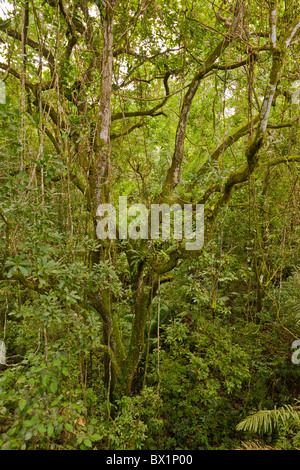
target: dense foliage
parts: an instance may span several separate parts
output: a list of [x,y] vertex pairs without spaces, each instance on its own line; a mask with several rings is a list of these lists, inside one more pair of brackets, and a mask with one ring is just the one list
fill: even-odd
[[[300,336],[300,255],[299,182],[300,6],[298,0],[219,0],[109,1],[54,0],[47,2],[23,0],[19,2],[0,2],[0,78],[6,87],[0,105],[0,449],[167,449],[216,449],[259,448],[300,449],[299,363],[292,361],[292,345]],[[186,251],[185,240],[99,239],[96,232],[98,204],[115,204],[125,194],[129,204],[204,204],[205,235],[202,249]]]

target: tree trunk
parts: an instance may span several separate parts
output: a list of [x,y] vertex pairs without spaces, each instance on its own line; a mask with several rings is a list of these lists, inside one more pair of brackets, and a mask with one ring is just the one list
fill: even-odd
[[[113,1],[101,9],[101,15],[103,47],[101,66],[101,89],[100,104],[96,126],[92,161],[90,161],[89,178],[91,205],[91,212],[94,223],[94,237],[97,238],[96,232],[97,226],[97,209],[100,204],[104,204],[110,201],[109,179],[111,148],[110,136],[111,122],[112,67],[113,63],[113,40],[114,8],[117,1]],[[110,293],[107,289],[102,290],[100,285],[99,289],[92,301],[94,307],[102,317],[103,323],[103,338],[104,344],[108,346],[108,351],[105,355],[105,379],[106,385],[110,387],[111,394],[113,395],[114,390],[117,379],[118,371],[117,358],[120,354],[120,345],[118,341],[119,336],[118,328],[110,309]],[[92,253],[92,260],[93,264],[97,264],[101,259],[106,260],[109,254],[109,246],[103,243],[99,251]]]

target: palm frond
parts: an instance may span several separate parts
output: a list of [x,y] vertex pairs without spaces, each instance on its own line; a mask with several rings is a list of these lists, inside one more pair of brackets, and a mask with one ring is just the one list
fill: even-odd
[[300,406],[293,407],[289,405],[285,405],[279,408],[275,408],[271,410],[261,410],[247,417],[238,424],[236,428],[239,431],[247,431],[262,434],[272,433],[276,429],[281,425],[284,425],[288,423],[290,427],[300,426]]

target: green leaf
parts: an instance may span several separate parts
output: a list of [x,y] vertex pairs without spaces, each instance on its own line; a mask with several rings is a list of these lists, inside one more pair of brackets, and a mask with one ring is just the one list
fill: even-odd
[[37,428],[40,433],[44,434],[46,431],[46,429],[44,425],[42,424],[38,424]]
[[47,374],[43,376],[42,383],[44,387],[46,387],[49,381],[49,374],[48,376]]
[[21,411],[24,410],[25,407],[27,402],[26,399],[22,398],[19,402],[19,408]]
[[52,437],[54,433],[54,426],[50,423],[47,428],[47,433],[49,437]]
[[29,382],[29,384],[33,387],[35,384],[35,379],[34,378],[30,378],[28,382]]
[[73,428],[74,429],[72,425],[70,423],[66,423],[65,425],[65,429],[69,432],[73,432]]
[[50,385],[50,389],[52,393],[55,393],[57,391],[58,385],[56,381],[52,382]]
[[92,448],[92,441],[90,439],[86,439],[83,441],[85,446],[90,448],[91,446]]
[[26,268],[23,267],[25,266],[19,266],[19,269],[21,272],[25,277],[28,276],[29,272]]
[[15,267],[15,266],[11,268],[7,275],[8,278],[11,278],[14,274],[16,268]]
[[14,428],[8,429],[10,430],[6,433],[10,436],[11,436],[16,432],[17,428],[17,426],[12,427]]

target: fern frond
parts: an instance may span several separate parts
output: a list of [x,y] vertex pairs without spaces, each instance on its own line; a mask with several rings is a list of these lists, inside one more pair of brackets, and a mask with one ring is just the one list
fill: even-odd
[[277,409],[276,407],[272,410],[261,410],[249,416],[243,420],[237,425],[236,429],[239,431],[247,431],[262,434],[272,433],[276,429],[280,426],[288,423],[291,427],[300,426],[300,407],[293,407],[289,405],[286,405]]

